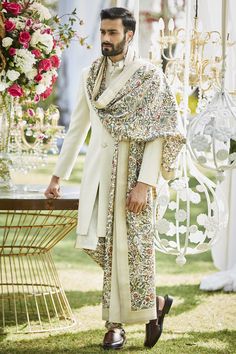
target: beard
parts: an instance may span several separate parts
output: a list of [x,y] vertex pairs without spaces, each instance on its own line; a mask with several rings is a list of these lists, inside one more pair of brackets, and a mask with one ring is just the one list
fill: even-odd
[[[103,42],[101,47],[102,53],[105,56],[116,56],[123,53],[125,48],[126,42],[126,38],[124,35],[124,37],[121,42],[120,42],[115,45],[111,43],[105,42]],[[106,43],[107,47],[103,47]],[[109,48],[108,46],[109,44]]]

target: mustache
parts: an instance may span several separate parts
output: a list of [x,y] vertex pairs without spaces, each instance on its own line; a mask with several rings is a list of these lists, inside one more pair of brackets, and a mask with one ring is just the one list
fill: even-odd
[[108,45],[113,47],[113,44],[108,42],[104,42],[103,41],[102,46],[104,45]]

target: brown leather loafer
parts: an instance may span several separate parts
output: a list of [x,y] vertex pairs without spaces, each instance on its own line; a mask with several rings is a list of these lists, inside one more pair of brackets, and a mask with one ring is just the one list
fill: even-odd
[[105,335],[103,341],[103,348],[106,349],[122,349],[126,341],[126,338],[124,329],[120,328],[113,328],[115,329],[110,329]]
[[151,348],[156,344],[160,337],[162,333],[163,329],[163,323],[165,315],[168,313],[172,305],[173,301],[173,299],[167,295],[165,295],[164,300],[165,298],[165,302],[162,310],[159,310],[159,300],[157,295],[156,299],[157,317],[158,318],[154,320],[150,320],[148,324],[146,324],[146,333],[144,345],[146,347]]

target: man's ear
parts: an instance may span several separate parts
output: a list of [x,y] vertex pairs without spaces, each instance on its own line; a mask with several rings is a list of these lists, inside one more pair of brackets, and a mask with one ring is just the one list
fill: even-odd
[[133,31],[127,31],[126,33],[126,37],[129,43],[132,41],[134,35]]

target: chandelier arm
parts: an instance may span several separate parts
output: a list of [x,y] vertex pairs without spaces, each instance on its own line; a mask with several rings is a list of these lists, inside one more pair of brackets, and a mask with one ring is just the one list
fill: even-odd
[[222,93],[225,92],[225,81],[226,63],[226,52],[227,34],[227,26],[228,8],[228,0],[222,0],[222,70],[221,89]]
[[185,65],[184,72],[184,89],[183,110],[183,124],[185,133],[186,135],[187,130],[187,126],[188,106],[188,90],[189,84],[190,54],[190,36],[191,16],[191,11],[192,1],[190,0],[186,2],[186,24],[185,29],[186,27],[185,36],[185,52],[184,65]]
[[24,149],[29,150],[36,148],[40,143],[40,140],[36,138],[34,143],[31,144],[27,142],[26,137],[25,139],[24,128],[23,126],[21,129],[21,138],[22,142],[19,141],[17,137],[15,137],[15,140],[17,144],[20,148],[24,150]]
[[169,62],[174,62],[176,59],[174,57],[172,58],[166,56],[164,52],[164,49],[162,49],[161,54],[162,57]]
[[173,53],[173,44],[172,46],[169,42],[168,48],[169,56],[170,59],[175,59]]

